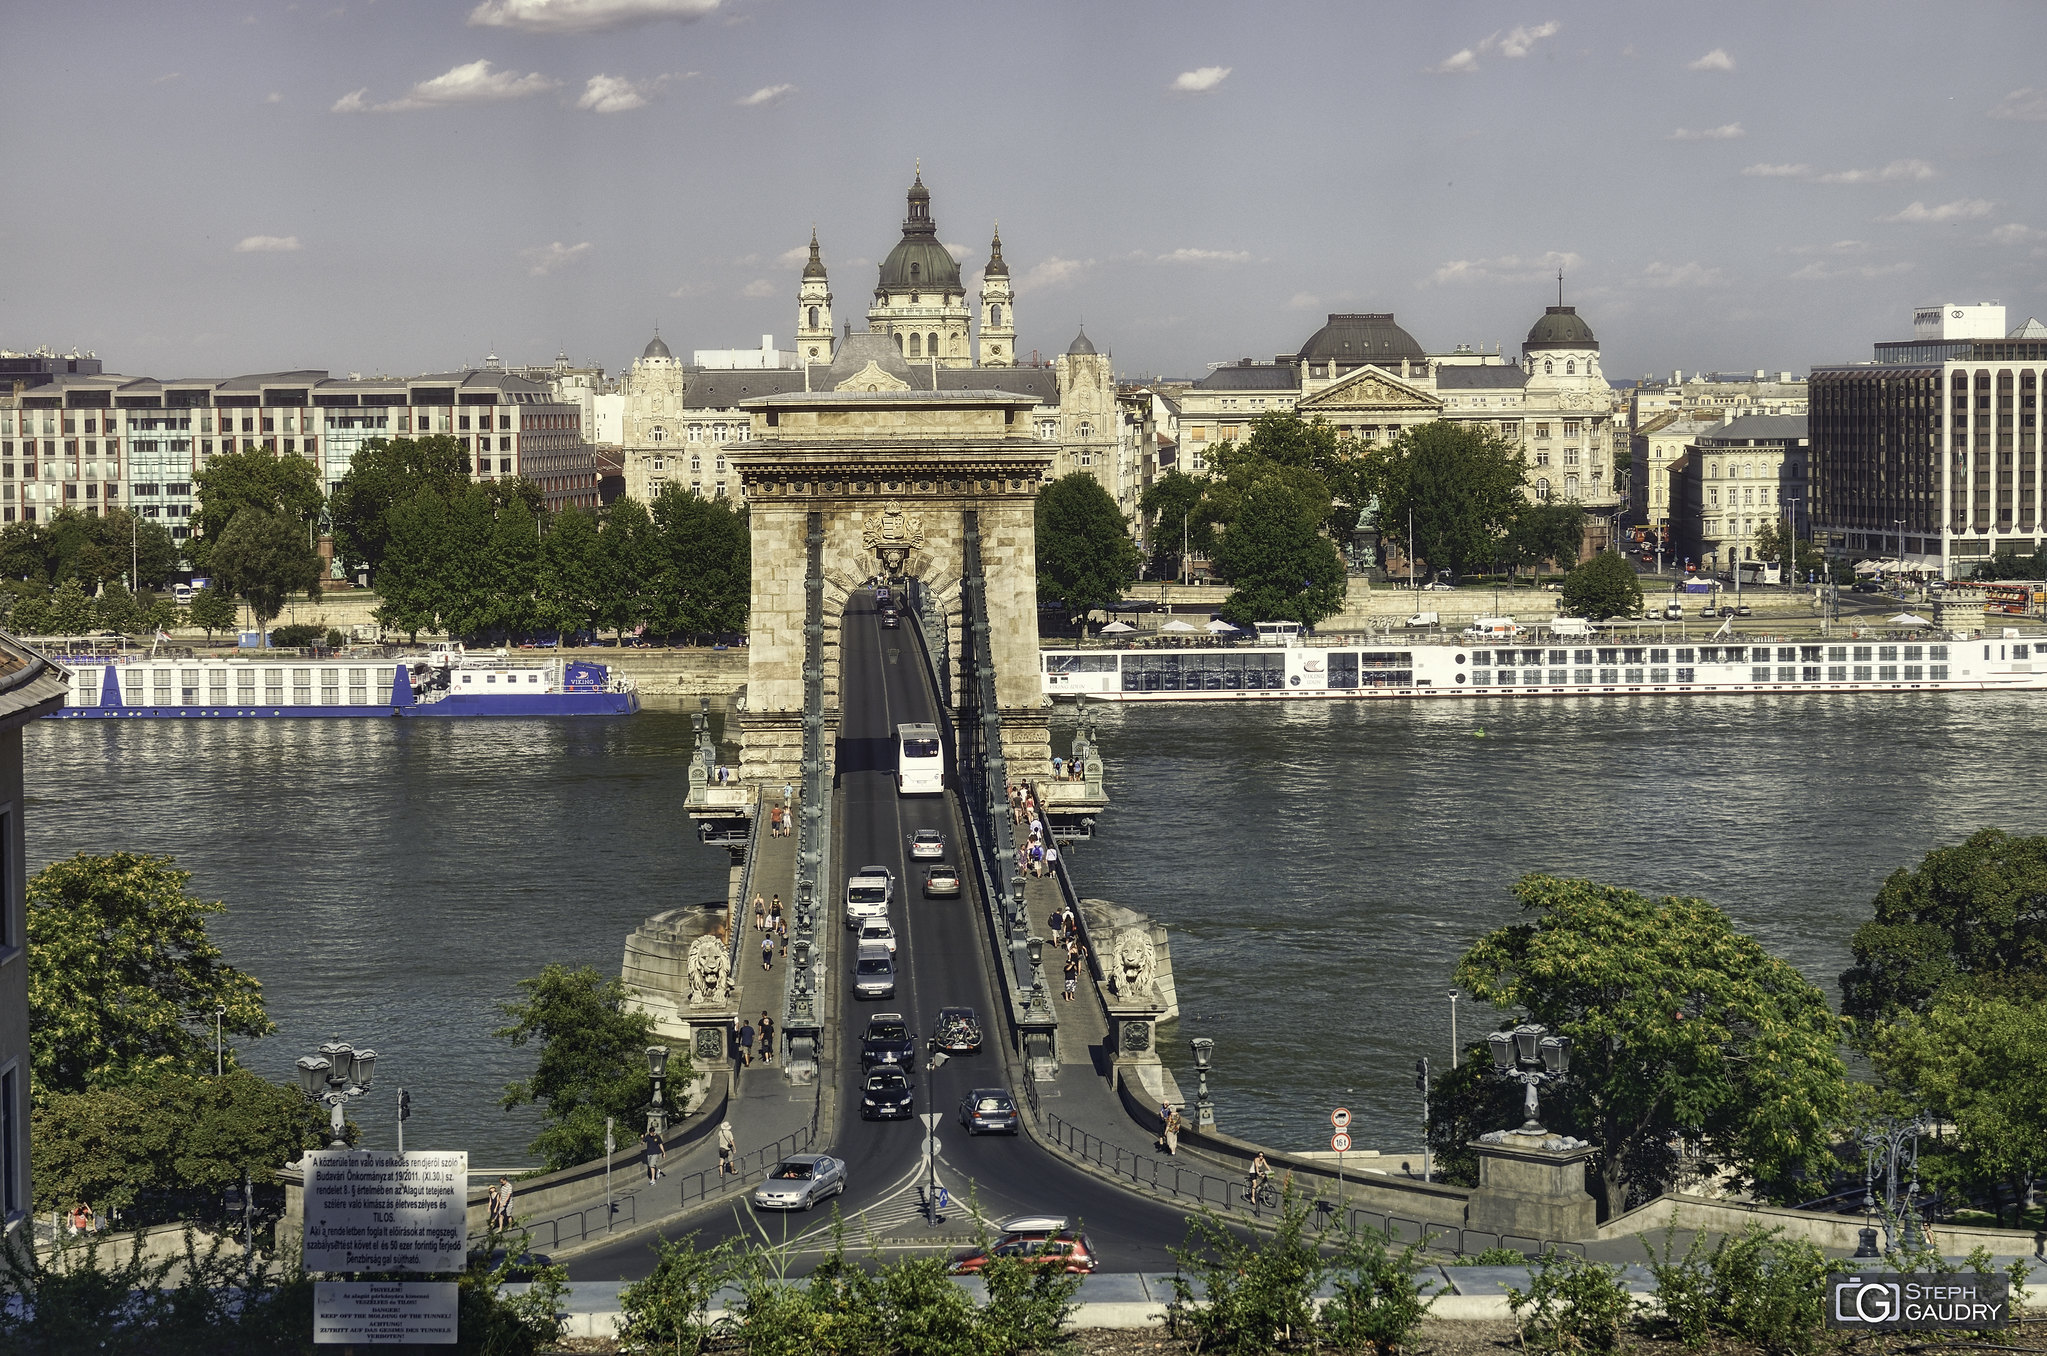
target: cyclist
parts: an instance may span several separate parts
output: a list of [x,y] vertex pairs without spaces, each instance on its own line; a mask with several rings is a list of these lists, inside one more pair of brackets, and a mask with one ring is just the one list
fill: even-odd
[[1255,1156],[1246,1174],[1246,1198],[1255,1202],[1258,1198],[1261,1190],[1268,1182],[1270,1174],[1270,1165],[1261,1150]]

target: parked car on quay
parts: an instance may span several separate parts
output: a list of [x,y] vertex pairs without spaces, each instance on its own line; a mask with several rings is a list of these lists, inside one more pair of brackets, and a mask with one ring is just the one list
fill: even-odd
[[782,1160],[769,1174],[766,1180],[751,1193],[752,1204],[757,1209],[810,1210],[822,1200],[845,1191],[847,1183],[846,1166],[841,1160],[821,1154],[797,1154]]
[[1006,1133],[1014,1135],[1020,1133],[1020,1116],[1015,1101],[1006,1089],[982,1088],[971,1091],[960,1101],[958,1112],[960,1122],[970,1135],[985,1133]]
[[928,868],[924,875],[923,892],[926,897],[958,897],[962,891],[958,869],[948,864],[940,863]]

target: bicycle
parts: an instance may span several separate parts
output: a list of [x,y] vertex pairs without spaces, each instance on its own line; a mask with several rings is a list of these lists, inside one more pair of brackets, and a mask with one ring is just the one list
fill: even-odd
[[1246,1181],[1240,1193],[1242,1200],[1256,1209],[1274,1209],[1279,1205],[1280,1193],[1270,1178],[1248,1173]]

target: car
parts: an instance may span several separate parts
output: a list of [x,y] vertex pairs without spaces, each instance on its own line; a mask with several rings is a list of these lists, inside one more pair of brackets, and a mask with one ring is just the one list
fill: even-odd
[[961,882],[957,868],[949,864],[939,863],[926,870],[923,883],[923,892],[926,897],[958,897],[961,892]]
[[936,829],[923,828],[913,832],[909,839],[909,857],[914,860],[941,860],[945,855],[945,841],[943,835]]
[[960,1123],[971,1134],[1003,1132],[1014,1135],[1020,1133],[1021,1123],[1015,1100],[1005,1088],[981,1088],[969,1092],[960,1102],[958,1112]]
[[963,1006],[946,1006],[939,1009],[933,1041],[936,1048],[951,1054],[973,1053],[979,1050],[982,1039],[982,1030],[975,1008]]
[[893,997],[895,993],[895,968],[893,958],[887,947],[869,943],[861,946],[855,962],[854,975],[854,997],[861,999],[876,999]]
[[491,1272],[503,1272],[497,1279],[508,1282],[529,1282],[540,1279],[542,1273],[554,1264],[548,1254],[520,1250],[515,1252],[502,1247],[486,1251],[479,1249],[467,1253],[468,1267]]
[[960,1254],[954,1260],[954,1274],[977,1274],[994,1258],[1014,1257],[1042,1265],[1054,1266],[1069,1273],[1083,1274],[1095,1271],[1100,1262],[1085,1234],[1074,1229],[1064,1216],[1017,1216],[999,1223],[999,1237],[989,1248]]
[[882,1069],[869,1074],[864,1082],[861,1114],[863,1120],[886,1119],[908,1119],[914,1115],[914,1092],[909,1079],[898,1069]]
[[1432,611],[1418,611],[1407,619],[1404,624],[1406,628],[1415,629],[1426,629],[1441,627],[1441,618],[1439,613]]
[[894,607],[883,608],[880,614],[880,626],[885,629],[898,629],[900,625],[900,614]]
[[1700,609],[1699,615],[1701,619],[1709,620],[1718,618],[1722,609],[1712,605],[1706,605]]
[[1865,578],[1856,581],[1853,586],[1853,591],[1859,593],[1880,593],[1884,590],[1882,584],[1878,580]]
[[1739,617],[1750,617],[1752,613],[1751,605],[1741,604],[1734,609],[1734,614]]
[[750,1194],[755,1209],[810,1210],[822,1200],[845,1191],[847,1183],[846,1166],[843,1161],[822,1154],[796,1154],[784,1159],[771,1170],[766,1180]]
[[1684,616],[1683,604],[1679,602],[1670,602],[1664,606],[1662,615],[1665,620],[1682,620]]
[[856,928],[866,919],[874,917],[886,918],[894,894],[894,875],[886,866],[868,864],[849,876],[845,889],[846,924],[849,929]]
[[896,1011],[872,1014],[863,1035],[861,1049],[861,1067],[865,1070],[878,1066],[898,1067],[908,1071],[914,1064],[915,1044],[903,1014]]
[[883,946],[892,957],[896,954],[897,945],[891,922],[885,917],[864,919],[856,935],[858,948],[865,950],[870,944]]
[[878,606],[885,606],[889,604],[892,596],[891,591],[888,586],[877,586],[874,590],[874,597]]
[[1419,586],[1422,591],[1454,591],[1455,585],[1444,581],[1432,581]]

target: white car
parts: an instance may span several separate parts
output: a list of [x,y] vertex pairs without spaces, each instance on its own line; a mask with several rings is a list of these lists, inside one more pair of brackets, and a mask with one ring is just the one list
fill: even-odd
[[886,917],[870,918],[863,921],[857,934],[856,945],[863,948],[870,943],[878,944],[884,946],[890,955],[895,955],[897,948],[896,938],[891,924]]
[[945,856],[945,840],[939,831],[929,828],[916,830],[909,838],[909,855],[911,859],[940,860]]
[[856,928],[867,919],[877,917],[886,919],[893,896],[894,878],[888,867],[868,864],[848,878],[845,890],[846,925],[850,928]]

